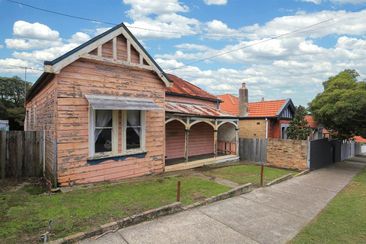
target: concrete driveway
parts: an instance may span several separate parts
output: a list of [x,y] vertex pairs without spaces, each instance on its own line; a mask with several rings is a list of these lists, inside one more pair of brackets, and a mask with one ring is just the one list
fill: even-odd
[[366,158],[355,158],[351,161],[342,162],[327,168],[314,171],[306,175],[289,180],[273,186],[254,190],[253,192],[198,208],[136,225],[106,235],[96,240],[91,239],[85,240],[81,243],[211,243],[284,243],[290,240],[325,207],[332,198],[349,183],[353,176],[366,166]]

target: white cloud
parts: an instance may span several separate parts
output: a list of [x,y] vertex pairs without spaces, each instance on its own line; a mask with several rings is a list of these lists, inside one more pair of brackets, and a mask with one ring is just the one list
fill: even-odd
[[32,39],[47,40],[58,40],[59,36],[59,32],[53,30],[46,25],[37,22],[33,23],[30,23],[25,21],[19,20],[14,23],[13,28],[13,33],[15,36]]
[[305,105],[322,89],[322,82],[331,76],[345,69],[356,69],[363,78],[366,74],[366,41],[363,36],[357,37],[339,36],[334,47],[322,47],[310,40],[300,37],[289,38],[278,40],[273,40],[269,42],[214,58],[215,67],[231,67],[231,64],[236,64],[237,68],[220,68],[203,70],[193,65],[185,66],[181,60],[194,60],[227,50],[240,46],[241,44],[227,46],[222,49],[213,49],[201,47],[200,51],[193,49],[184,49],[173,54],[158,55],[157,62],[165,68],[167,72],[172,72],[215,94],[226,93],[237,94],[237,90],[242,82],[246,82],[249,87],[251,101],[257,100],[264,96],[268,99],[284,98],[291,96],[298,103]]
[[204,3],[208,5],[226,5],[228,1],[229,0],[204,0]]
[[27,39],[15,38],[13,39],[5,39],[6,47],[10,49],[25,50],[30,49],[41,48],[45,48],[49,47],[61,45],[59,44],[63,43],[59,40],[52,41],[46,40]]
[[187,17],[180,14],[182,12],[187,12],[189,8],[177,0],[154,1],[136,0],[123,0],[124,3],[131,5],[131,9],[127,12],[132,21],[133,22],[125,24],[129,27],[133,34],[139,38],[162,38],[166,39],[171,38],[179,38],[183,36],[198,34],[200,23],[197,19]]
[[131,9],[128,12],[129,16],[133,19],[137,19],[148,16],[152,14],[160,15],[163,14],[168,14],[180,12],[186,12],[189,10],[188,6],[182,4],[177,0],[152,1],[140,0],[123,0],[124,4],[126,4],[131,5]]
[[64,44],[60,46],[56,47],[53,47],[45,49],[40,50],[36,50],[29,52],[15,52],[14,51],[13,56],[19,59],[28,60],[34,60],[34,59],[39,61],[52,60],[78,46],[78,44],[74,43],[70,43],[68,44]]
[[175,13],[159,15],[154,18],[150,18],[146,17],[145,18],[137,19],[132,23],[128,23],[126,24],[134,35],[139,38],[157,38],[161,39],[178,38],[185,36],[192,35],[198,33],[199,29],[200,22],[195,19],[186,17]]
[[323,1],[321,0],[302,0],[303,2],[307,2],[315,4],[319,4]]
[[179,44],[175,46],[176,48],[181,49],[189,50],[206,51],[210,49],[210,48],[204,45],[195,44],[191,43],[182,43],[184,44]]
[[89,40],[90,38],[91,37],[87,34],[83,32],[76,32],[76,33],[72,35],[72,36],[69,40],[70,43],[74,43],[81,44]]
[[[13,73],[11,74],[17,73],[24,74],[24,68],[21,67],[29,67],[29,62],[24,60],[11,58],[3,58],[5,59],[0,59],[0,72],[3,73]],[[31,73],[38,74],[41,72],[38,70],[27,69],[27,73]]]

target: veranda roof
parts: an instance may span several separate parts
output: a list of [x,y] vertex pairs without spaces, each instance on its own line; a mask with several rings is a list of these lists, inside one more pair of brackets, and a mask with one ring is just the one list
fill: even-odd
[[221,111],[210,106],[195,104],[184,103],[174,102],[166,102],[166,112],[176,113],[180,114],[191,115],[203,116],[216,117],[235,117],[231,115],[221,112]]
[[119,96],[96,95],[85,95],[91,107],[96,110],[102,110],[100,109],[111,110],[158,110],[163,108],[154,103],[152,99],[142,98],[138,98]]

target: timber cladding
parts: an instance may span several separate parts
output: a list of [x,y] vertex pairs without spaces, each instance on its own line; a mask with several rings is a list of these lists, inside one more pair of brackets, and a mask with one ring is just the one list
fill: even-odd
[[266,123],[265,119],[249,119],[247,120],[240,120],[239,125],[239,134],[240,138],[265,138],[266,136]]
[[[62,186],[71,183],[87,183],[101,181],[110,181],[149,174],[162,172],[164,167],[165,112],[164,111],[165,89],[163,82],[154,72],[145,69],[112,66],[83,60],[78,60],[63,69],[61,73],[57,75],[57,150],[58,172],[58,181]],[[146,111],[146,154],[142,157],[128,157],[118,160],[110,159],[94,165],[88,164],[89,142],[88,134],[89,126],[89,105],[85,95],[92,94],[120,96],[128,96],[138,98],[151,98],[162,110]],[[122,147],[121,142],[122,131],[119,126],[119,152]]]
[[295,140],[269,139],[267,143],[267,164],[273,166],[283,168],[296,169],[303,170],[308,168],[308,141]]

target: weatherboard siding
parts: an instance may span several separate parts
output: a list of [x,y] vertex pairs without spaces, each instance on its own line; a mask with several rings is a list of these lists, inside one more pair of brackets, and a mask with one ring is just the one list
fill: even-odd
[[[107,181],[133,177],[154,173],[162,172],[164,167],[164,156],[165,114],[164,110],[165,88],[161,80],[154,72],[135,68],[109,66],[104,64],[78,60],[63,69],[58,76],[58,94],[57,114],[58,118],[57,129],[58,159],[59,183],[64,186],[70,183],[80,184],[101,181]],[[129,157],[122,160],[106,160],[95,165],[89,164],[87,160],[89,152],[88,135],[89,126],[88,121],[89,112],[88,103],[85,97],[86,94],[98,94],[120,96],[128,96],[140,98],[150,98],[163,109],[161,110],[146,112],[146,156],[141,158]],[[119,152],[121,152],[122,145],[121,140],[122,132],[119,128]]]
[[213,154],[214,152],[214,132],[213,127],[207,124],[207,123],[202,122],[192,126],[190,129],[189,135],[188,146],[188,155],[191,156],[195,156],[209,154]]
[[166,159],[184,158],[185,148],[185,126],[180,122],[175,120],[166,124]]
[[57,114],[56,110],[57,106],[57,77],[54,77],[43,89],[42,91],[32,98],[32,100],[26,103],[26,107],[25,128],[26,131],[45,131],[45,161],[46,175],[50,177],[47,178],[54,180],[55,175],[56,159],[56,146],[55,148],[56,134],[55,130],[56,128]]

